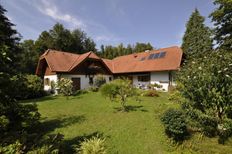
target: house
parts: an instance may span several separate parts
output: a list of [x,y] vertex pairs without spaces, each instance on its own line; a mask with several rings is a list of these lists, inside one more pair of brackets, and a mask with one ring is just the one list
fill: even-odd
[[146,88],[148,84],[152,84],[156,83],[162,86],[161,90],[168,91],[169,87],[175,84],[174,80],[175,76],[175,72],[180,68],[182,57],[182,50],[176,46],[165,48],[156,50],[148,51],[117,57],[111,60],[101,58],[92,52],[81,54],[76,54],[65,52],[48,49],[40,58],[37,67],[36,74],[44,78],[44,90],[51,90],[52,82],[56,83],[59,78],[70,78],[73,82],[74,90],[85,89],[89,88],[93,84],[95,76],[98,74],[102,74],[105,78],[107,82],[119,77],[125,77],[131,80],[134,86],[142,88]]

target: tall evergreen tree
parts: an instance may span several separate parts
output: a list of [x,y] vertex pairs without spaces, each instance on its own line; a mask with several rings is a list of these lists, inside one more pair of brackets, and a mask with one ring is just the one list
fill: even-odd
[[215,29],[215,39],[221,49],[230,50],[232,50],[232,0],[215,0],[214,3],[214,4],[218,6],[216,10],[213,12],[212,12],[210,16],[212,19],[216,28]]
[[11,51],[6,53],[9,54],[6,56],[10,57],[11,60],[7,59],[1,59],[0,62],[0,72],[8,72],[8,73],[16,71],[19,66],[19,61],[20,61],[19,57],[20,51],[18,47],[18,44],[20,40],[20,36],[15,29],[11,28],[14,26],[5,15],[6,10],[0,5],[0,47],[3,48],[7,48],[7,51]]
[[0,145],[9,144],[16,141],[17,139],[22,138],[22,134],[26,134],[31,128],[33,126],[38,122],[39,116],[36,106],[30,104],[24,105],[17,103],[16,98],[17,96],[14,95],[14,92],[18,90],[20,91],[20,85],[17,89],[17,85],[21,83],[17,82],[14,82],[12,76],[18,73],[17,67],[19,66],[20,62],[18,43],[19,39],[18,34],[16,30],[11,27],[14,26],[5,15],[6,10],[0,5],[0,136],[1,140],[0,141]]
[[200,15],[199,11],[196,8],[195,10],[190,17],[190,18],[186,25],[186,30],[183,39],[182,47],[184,54],[185,52],[186,59],[190,59],[194,57],[201,57],[199,56],[206,52],[210,52],[212,49],[212,44],[211,33],[210,29],[206,26],[204,24],[204,17]]

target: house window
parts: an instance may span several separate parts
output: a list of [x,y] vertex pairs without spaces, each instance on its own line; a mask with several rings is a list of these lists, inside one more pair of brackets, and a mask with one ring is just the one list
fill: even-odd
[[141,82],[149,82],[150,80],[150,75],[140,75],[142,76],[138,76],[138,81]]
[[92,85],[93,83],[93,77],[89,77],[89,84]]
[[46,86],[50,86],[50,79],[49,78],[45,78],[44,81],[44,85]]
[[112,77],[109,77],[109,81],[112,81]]

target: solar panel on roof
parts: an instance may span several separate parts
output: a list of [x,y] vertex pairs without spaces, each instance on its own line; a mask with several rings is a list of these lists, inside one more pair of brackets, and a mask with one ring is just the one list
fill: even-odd
[[154,53],[153,59],[155,59],[159,58],[159,54],[161,53],[156,53],[155,55]]
[[148,60],[153,59],[154,54],[150,54],[148,58]]
[[159,58],[161,58],[165,57],[166,53],[167,52],[161,52],[159,56]]

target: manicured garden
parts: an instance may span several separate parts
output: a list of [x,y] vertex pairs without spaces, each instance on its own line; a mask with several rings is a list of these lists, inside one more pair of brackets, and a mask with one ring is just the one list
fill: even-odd
[[26,102],[36,102],[41,116],[43,126],[47,134],[53,134],[60,133],[64,135],[64,140],[62,144],[64,153],[73,153],[73,146],[78,145],[82,139],[98,135],[106,139],[107,153],[177,153],[232,153],[232,142],[231,138],[225,145],[218,144],[217,137],[209,138],[196,133],[190,137],[190,139],[186,140],[180,145],[174,144],[165,134],[163,126],[160,121],[160,118],[164,112],[169,108],[179,108],[178,104],[168,101],[168,93],[161,93],[159,97],[141,97],[142,102],[137,102],[133,100],[129,100],[127,107],[128,112],[119,111],[120,107],[120,103],[110,102],[110,100],[105,98],[98,92],[89,92],[75,96],[71,96],[68,98],[61,96],[50,96],[35,100],[31,100]]

